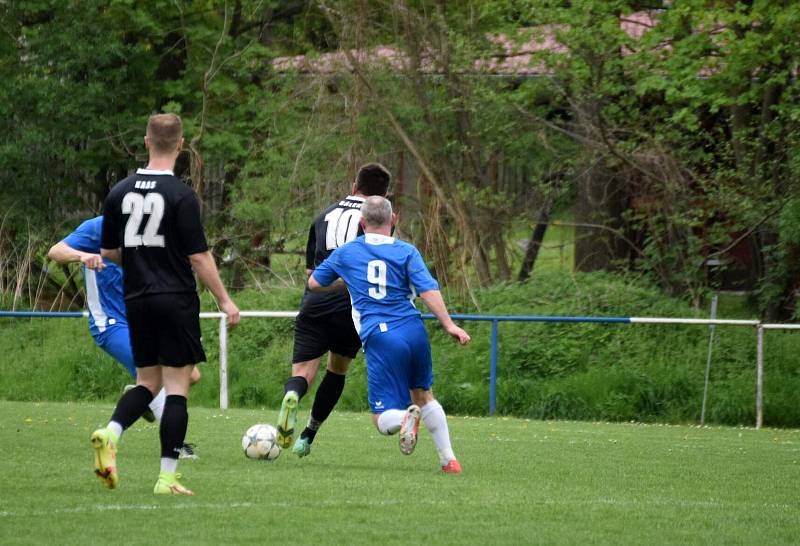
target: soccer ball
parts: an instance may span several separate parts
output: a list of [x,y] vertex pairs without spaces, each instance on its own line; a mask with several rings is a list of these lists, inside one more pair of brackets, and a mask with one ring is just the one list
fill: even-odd
[[242,438],[242,447],[246,456],[252,459],[258,459],[271,461],[277,459],[281,452],[281,448],[277,442],[277,431],[275,427],[269,424],[257,424],[252,426],[247,430]]

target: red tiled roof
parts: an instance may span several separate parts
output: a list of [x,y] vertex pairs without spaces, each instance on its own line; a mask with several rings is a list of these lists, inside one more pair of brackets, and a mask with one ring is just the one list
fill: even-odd
[[[499,34],[489,37],[490,42],[494,43],[500,51],[491,57],[474,61],[475,71],[492,74],[527,75],[548,73],[542,62],[535,59],[534,55],[542,52],[563,53],[568,49],[557,41],[556,34],[560,27],[552,26],[542,27],[520,29],[520,33],[527,33],[531,36],[524,44],[511,39],[505,34]],[[329,74],[344,70],[351,72],[352,68],[345,52],[335,52],[312,56],[300,55],[274,58],[272,65],[277,72],[297,71],[324,74]],[[355,62],[403,70],[409,68],[410,59],[402,49],[388,46],[380,46],[364,50],[349,50]],[[621,19],[620,28],[634,39],[638,39],[656,24],[655,14],[649,12],[636,12]],[[431,58],[423,59],[422,71],[436,73],[435,64]]]

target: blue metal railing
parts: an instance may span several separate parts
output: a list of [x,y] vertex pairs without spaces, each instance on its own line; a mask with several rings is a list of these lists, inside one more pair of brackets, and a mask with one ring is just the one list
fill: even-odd
[[[455,314],[450,316],[455,320],[491,322],[489,405],[489,414],[494,415],[496,408],[497,371],[499,342],[498,328],[500,322],[594,323],[641,324],[733,325],[742,326],[752,326],[758,329],[758,347],[756,407],[757,418],[756,425],[758,429],[761,425],[763,360],[762,342],[764,329],[800,329],[799,324],[763,324],[757,320],[737,320],[654,317],[603,317],[581,316],[536,316]],[[220,406],[224,409],[228,407],[227,380],[227,327],[225,314],[218,312],[201,312],[200,318],[217,318],[220,322]],[[0,317],[32,317],[71,318],[88,316],[86,312],[0,311]],[[298,312],[252,311],[241,311],[241,317],[294,318]],[[423,314],[422,317],[427,320],[436,319],[433,314]]]
[[[497,375],[498,353],[498,332],[499,322],[548,322],[571,323],[630,323],[630,317],[599,317],[577,316],[526,316],[504,315],[480,315],[454,314],[450,316],[454,320],[479,321],[488,321],[492,322],[491,331],[490,360],[489,395],[489,414],[494,415],[496,408]],[[435,316],[431,314],[422,314],[423,318],[429,320],[435,320]]]
[[0,317],[19,317],[17,318],[31,317],[65,318],[82,317],[88,316],[88,312],[52,312],[30,311],[0,311]]

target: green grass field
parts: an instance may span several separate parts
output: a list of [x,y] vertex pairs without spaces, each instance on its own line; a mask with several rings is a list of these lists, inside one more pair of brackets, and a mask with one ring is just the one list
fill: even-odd
[[198,443],[200,460],[180,462],[185,484],[196,491],[196,497],[155,498],[151,493],[158,469],[158,434],[155,426],[139,422],[123,437],[119,458],[121,485],[116,491],[105,490],[91,472],[90,432],[109,417],[111,406],[69,403],[0,402],[0,445],[2,449],[0,491],[0,544],[84,544],[98,542],[126,544],[243,544],[248,543],[355,544],[796,544],[800,533],[798,478],[800,474],[800,431],[594,423],[532,421],[509,418],[450,418],[454,447],[465,469],[462,475],[441,475],[430,439],[424,431],[414,456],[401,456],[394,438],[383,437],[373,430],[368,414],[335,412],[319,436],[311,456],[301,460],[285,452],[275,463],[245,460],[239,445],[242,432],[256,422],[274,422],[276,410],[234,410],[191,408],[188,440]]

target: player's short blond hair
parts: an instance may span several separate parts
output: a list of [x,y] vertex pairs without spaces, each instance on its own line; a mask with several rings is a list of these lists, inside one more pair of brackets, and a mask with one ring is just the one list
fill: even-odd
[[381,227],[390,224],[392,216],[392,206],[388,199],[380,196],[371,196],[366,198],[361,210],[361,214],[366,225],[373,227]]
[[167,113],[169,114],[155,114],[151,116],[148,121],[146,133],[152,151],[159,153],[167,153],[175,151],[183,136],[182,122],[180,117],[175,114]]

